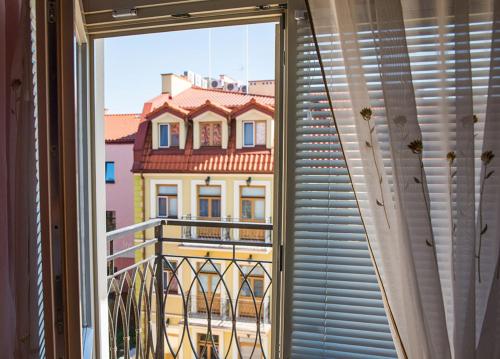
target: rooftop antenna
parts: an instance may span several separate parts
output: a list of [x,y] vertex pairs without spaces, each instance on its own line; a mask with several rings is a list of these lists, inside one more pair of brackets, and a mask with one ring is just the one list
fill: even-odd
[[246,60],[245,67],[246,75],[245,73],[246,83],[247,88],[248,90],[249,72],[248,68],[249,60],[249,26],[247,23],[246,28]]
[[[208,73],[208,83],[209,85],[212,80],[211,69],[212,64],[211,61],[211,50],[212,45],[211,40],[212,34],[212,30],[210,27],[208,30],[208,68],[209,66]],[[210,85],[209,86],[210,88]]]

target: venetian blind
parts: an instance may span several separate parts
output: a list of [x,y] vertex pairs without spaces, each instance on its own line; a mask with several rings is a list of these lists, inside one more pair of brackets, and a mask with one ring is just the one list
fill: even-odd
[[333,123],[308,21],[301,20],[297,23],[296,74],[296,114],[293,124],[296,132],[294,178],[294,221],[292,258],[290,264],[293,275],[290,301],[292,310],[288,331],[290,347],[286,349],[292,358],[388,358],[397,357],[381,295],[367,246],[365,232],[361,220],[344,158]]

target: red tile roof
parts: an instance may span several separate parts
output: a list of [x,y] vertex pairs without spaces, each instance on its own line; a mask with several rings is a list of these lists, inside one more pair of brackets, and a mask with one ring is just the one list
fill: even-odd
[[170,103],[179,107],[190,110],[198,107],[204,104],[207,100],[215,104],[232,109],[243,105],[247,103],[252,99],[261,104],[274,107],[274,97],[272,96],[253,95],[236,92],[227,91],[215,89],[206,89],[193,86],[173,97],[168,94],[162,94],[146,102],[143,109],[143,115],[144,115],[161,106],[166,102]]
[[[268,96],[249,95],[242,93],[192,87],[173,97],[168,94],[163,94],[145,103],[142,115],[144,121],[140,124],[135,137],[133,172],[160,173],[273,173],[273,151],[262,146],[253,148],[236,149],[234,117],[252,109],[256,109],[272,116],[274,112],[274,97]],[[151,120],[166,112],[170,112],[188,121],[205,111],[213,111],[227,118],[231,127],[227,150],[220,148],[202,148],[197,150],[193,149],[193,135],[192,126],[187,126],[187,138],[184,150],[173,148],[152,150]]]
[[[165,149],[151,150],[151,131],[150,120],[141,124],[137,138],[141,137],[140,133],[145,134],[144,141],[142,145],[137,140],[134,149],[134,161],[133,172],[156,173],[265,173],[273,174],[273,151],[264,147],[258,148],[235,149],[235,141],[231,139],[227,150],[214,148],[194,150],[192,148],[192,141],[187,141],[185,150],[173,149]],[[192,135],[192,127],[189,127],[187,135],[189,140]],[[234,133],[235,121],[231,121],[233,127],[230,131]]]
[[104,132],[105,138],[106,143],[133,143],[141,118],[141,114],[105,114],[104,118],[105,124]]

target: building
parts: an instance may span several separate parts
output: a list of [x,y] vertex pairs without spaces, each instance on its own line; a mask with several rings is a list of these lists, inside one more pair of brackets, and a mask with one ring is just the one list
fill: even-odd
[[248,82],[248,93],[250,94],[259,95],[274,96],[275,92],[275,80],[254,80]]
[[[133,150],[135,135],[141,119],[141,114],[106,114],[104,118],[105,124],[105,154],[106,208],[106,232],[130,225],[134,223],[134,213],[133,174],[130,172],[133,164]],[[114,242],[112,250],[115,252],[130,247],[133,243],[133,235],[129,235]],[[124,257],[118,258],[114,261],[113,269],[118,269],[126,267],[134,263],[134,254],[125,254]]]
[[[135,141],[133,171],[136,197],[135,210],[135,222],[141,222],[153,218],[258,222],[271,222],[273,183],[274,98],[270,96],[253,96],[237,92],[198,88],[174,74],[162,75],[162,94],[144,104],[143,116],[145,121],[140,124]],[[200,356],[204,349],[209,359],[214,345],[221,354],[231,350],[234,356],[237,350],[236,340],[244,358],[249,356],[257,340],[255,359],[261,349],[269,358],[270,344],[270,299],[271,248],[246,247],[235,254],[242,267],[234,266],[232,249],[216,244],[203,243],[208,239],[266,242],[271,240],[270,233],[256,229],[227,230],[216,228],[165,226],[164,237],[197,239],[189,243],[164,243],[163,252],[168,260],[165,274],[166,300],[167,333],[171,347],[185,353],[184,359],[191,356],[192,348],[186,339],[178,349],[185,325],[184,311],[188,311],[190,333]],[[208,311],[219,322],[215,327],[212,321],[211,333],[207,333]],[[237,321],[238,337],[233,339],[231,328],[233,314]],[[256,338],[256,316],[260,316],[260,337]],[[220,272],[225,272],[223,283],[220,279]],[[150,239],[154,235],[151,231],[145,234]],[[264,265],[255,265],[256,261],[265,261]],[[137,258],[143,260],[141,252]],[[194,258],[186,261],[181,258]]]

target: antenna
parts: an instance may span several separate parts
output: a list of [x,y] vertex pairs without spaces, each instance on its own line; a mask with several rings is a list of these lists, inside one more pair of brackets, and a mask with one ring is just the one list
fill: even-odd
[[211,83],[212,79],[211,70],[212,65],[211,61],[212,43],[211,39],[212,35],[212,30],[210,27],[208,30],[208,71],[208,83]]
[[249,72],[248,68],[249,60],[249,26],[247,23],[246,28],[246,60],[245,69],[246,73],[245,75],[246,81],[246,85],[248,89],[248,83],[249,79],[248,76]]

